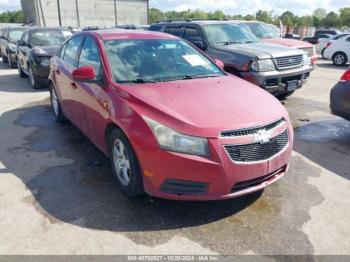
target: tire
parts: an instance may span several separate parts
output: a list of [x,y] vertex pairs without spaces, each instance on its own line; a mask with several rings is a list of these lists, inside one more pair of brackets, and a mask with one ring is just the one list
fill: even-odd
[[130,197],[134,197],[139,195],[144,192],[143,187],[143,183],[140,169],[137,158],[126,136],[121,130],[116,128],[111,133],[108,140],[108,146],[113,175],[119,188],[126,196]]
[[277,96],[278,99],[283,100],[292,95],[295,91],[291,91],[286,93],[285,93]]
[[65,122],[66,120],[66,119],[61,109],[61,106],[53,83],[50,83],[49,87],[50,95],[50,99],[52,111],[54,115],[57,122]]
[[27,76],[22,69],[19,60],[18,62],[18,66],[17,67],[19,76],[22,78],[26,78]]
[[35,75],[33,70],[31,66],[27,67],[29,68],[29,77],[31,85],[33,89],[39,89],[40,87],[40,86]]
[[345,53],[341,52],[338,52],[334,54],[332,58],[333,64],[336,66],[345,66],[348,61],[348,59]]
[[14,64],[9,56],[8,57],[8,64],[10,68],[15,68],[16,66],[16,64]]
[[2,62],[6,64],[7,62],[8,64],[8,59],[3,53],[2,56]]

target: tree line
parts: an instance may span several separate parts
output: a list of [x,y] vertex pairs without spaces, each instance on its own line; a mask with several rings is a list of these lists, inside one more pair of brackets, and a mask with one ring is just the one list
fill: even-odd
[[173,11],[162,12],[161,10],[154,8],[150,8],[149,19],[150,23],[167,19],[187,19],[191,18],[202,19],[217,19],[222,20],[222,19],[245,20],[255,20],[277,25],[282,21],[283,24],[287,26],[303,26],[326,27],[328,28],[335,27],[339,28],[344,27],[350,27],[350,7],[347,7],[340,9],[338,13],[332,11],[327,13],[326,9],[320,8],[316,9],[311,15],[298,16],[289,11],[284,12],[282,15],[276,15],[271,11],[260,10],[253,15],[252,14],[244,15],[228,15],[219,10],[214,12],[206,12],[199,10]]
[[0,13],[0,23],[24,23],[24,19],[23,12],[21,11],[10,11],[6,12]]

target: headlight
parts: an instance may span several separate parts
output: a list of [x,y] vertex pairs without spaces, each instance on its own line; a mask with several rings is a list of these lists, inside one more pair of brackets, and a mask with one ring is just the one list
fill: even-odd
[[16,52],[17,47],[16,46],[15,44],[11,43],[9,43],[8,46],[8,48],[11,50],[9,51]]
[[188,154],[194,155],[205,156],[209,156],[209,152],[208,139],[204,138],[189,136],[180,133],[153,120],[146,117],[143,117],[145,121],[149,124],[161,148],[165,150],[170,151]]
[[252,71],[259,72],[274,71],[275,69],[275,67],[273,61],[270,59],[265,59],[263,60],[256,60],[251,63],[250,68]]
[[48,67],[50,64],[50,60],[48,58],[44,58],[40,60],[40,65],[44,67]]
[[303,56],[303,65],[310,65],[311,63],[311,59],[308,55],[308,54],[305,53]]

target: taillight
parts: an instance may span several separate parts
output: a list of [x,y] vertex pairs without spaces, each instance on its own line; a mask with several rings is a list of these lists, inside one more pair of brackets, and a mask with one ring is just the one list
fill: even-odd
[[350,69],[348,69],[342,76],[340,80],[340,82],[350,81]]
[[333,43],[329,42],[326,44],[326,47],[327,49],[330,45],[331,47],[331,44]]

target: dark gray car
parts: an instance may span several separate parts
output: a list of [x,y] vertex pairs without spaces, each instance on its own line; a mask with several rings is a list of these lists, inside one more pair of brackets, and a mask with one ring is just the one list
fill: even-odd
[[150,28],[151,31],[159,31],[172,34],[187,40],[214,59],[219,59],[223,61],[227,72],[241,77],[265,89],[276,96],[285,97],[291,94],[305,83],[313,69],[310,59],[304,51],[279,45],[261,43],[250,31],[244,24],[238,24],[227,21],[211,21],[197,20],[171,21],[169,20],[153,24]]
[[16,67],[17,63],[16,48],[17,41],[20,40],[23,34],[29,28],[25,27],[8,27],[3,29],[1,34],[0,37],[0,53],[2,58],[2,62],[4,63],[8,63],[11,68]]
[[73,34],[68,29],[62,28],[32,28],[24,33],[20,41],[18,41],[17,51],[18,63],[18,70],[20,77],[25,77],[29,76],[32,87],[36,89],[48,84],[48,77],[50,69],[50,59],[58,50],[68,37],[69,37]]
[[350,67],[343,75],[340,80],[334,87],[331,91],[331,97],[330,95],[331,105],[330,105],[332,113],[350,121]]

